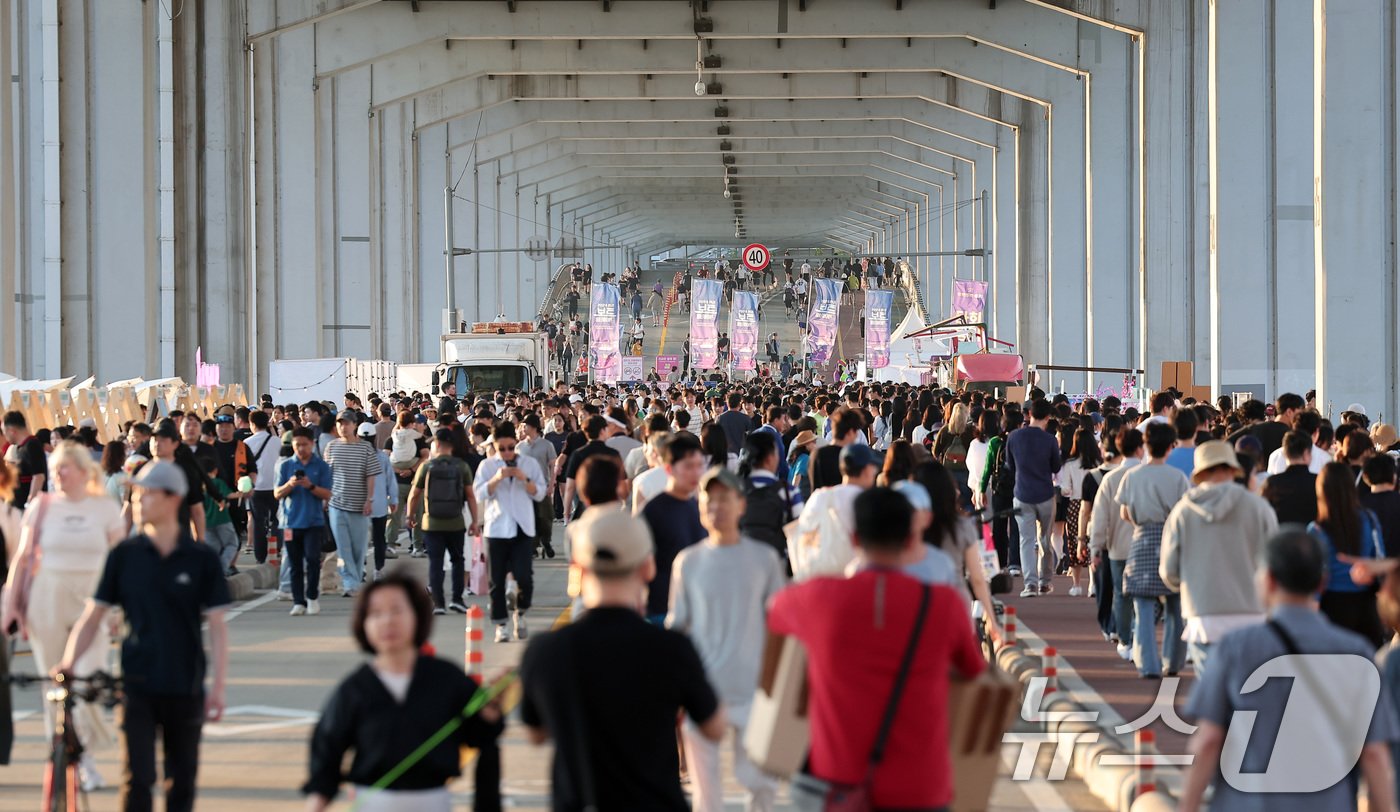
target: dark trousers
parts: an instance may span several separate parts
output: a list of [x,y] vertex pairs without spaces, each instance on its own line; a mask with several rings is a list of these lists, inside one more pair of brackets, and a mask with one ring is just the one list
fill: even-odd
[[444,592],[444,554],[450,559],[452,566],[452,601],[462,603],[465,586],[465,566],[464,551],[465,529],[456,531],[424,531],[424,538],[429,561],[429,589],[436,607],[445,609],[446,603]]
[[149,812],[153,807],[152,792],[157,780],[155,747],[159,728],[163,744],[165,809],[169,812],[188,812],[194,808],[199,746],[204,715],[204,696],[176,697],[149,696],[129,692],[124,696],[122,727],[127,759],[127,766],[120,807],[125,812]]
[[380,572],[384,569],[387,541],[387,525],[389,517],[385,516],[371,518],[371,538],[373,546],[373,551],[375,571]]
[[502,812],[502,799],[500,791],[501,759],[499,745],[495,740],[488,745],[479,747],[474,770],[474,789],[473,812]]
[[[1015,523],[1015,517],[1007,515],[992,518],[992,527],[993,543],[1002,569],[1015,565],[1019,566],[1019,544],[1011,545],[1010,538],[1020,538]],[[995,512],[1013,509],[1013,499],[994,496],[991,499],[991,508]]]
[[268,536],[276,532],[276,516],[278,504],[272,490],[258,490],[253,492],[251,503],[251,529],[255,561],[260,564],[265,562],[267,557]]
[[515,538],[487,538],[491,582],[490,587],[491,620],[502,624],[507,618],[505,594],[507,573],[513,575],[518,587],[516,602],[517,610],[523,613],[531,607],[533,588],[533,537],[519,532]]
[[1117,628],[1113,615],[1115,586],[1110,563],[1106,553],[1096,559],[1093,574],[1095,586],[1095,597],[1097,605],[1097,620],[1102,632],[1106,634],[1117,634]]
[[0,765],[9,765],[14,737],[12,707],[11,687],[8,680],[9,670],[9,639],[4,632],[0,629]]
[[294,605],[305,605],[307,600],[317,600],[319,596],[320,571],[322,558],[322,540],[327,529],[323,526],[301,529],[292,529],[292,540],[286,541],[284,554],[287,558],[291,583],[291,592]]

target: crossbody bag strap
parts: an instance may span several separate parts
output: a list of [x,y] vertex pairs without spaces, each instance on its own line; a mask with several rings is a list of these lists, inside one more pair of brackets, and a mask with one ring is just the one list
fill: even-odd
[[895,679],[892,691],[871,754],[869,763],[871,772],[881,762],[885,748],[918,646],[929,610],[932,596],[932,587],[926,584],[922,588],[921,601],[912,632]]

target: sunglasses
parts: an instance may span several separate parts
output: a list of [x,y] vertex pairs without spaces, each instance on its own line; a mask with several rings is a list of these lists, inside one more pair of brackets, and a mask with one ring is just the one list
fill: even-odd
[[504,445],[498,444],[497,447],[498,451],[503,452],[514,452],[516,449],[516,444],[513,443],[508,445]]

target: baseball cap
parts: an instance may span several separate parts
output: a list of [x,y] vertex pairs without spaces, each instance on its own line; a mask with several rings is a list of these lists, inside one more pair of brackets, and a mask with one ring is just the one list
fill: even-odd
[[369,422],[365,422],[359,425],[357,432],[358,436],[363,437],[374,437],[376,433],[375,425]]
[[881,460],[870,446],[863,444],[853,444],[843,447],[839,457],[840,465],[843,470],[862,470],[867,467],[881,465]]
[[1345,412],[1366,416],[1367,414],[1365,407],[1360,403],[1352,403],[1343,410]]
[[579,394],[576,393],[569,396],[569,403],[572,404],[583,402],[584,398]]
[[337,422],[349,421],[352,422],[358,422],[358,413],[353,410],[346,409],[339,412],[337,416]]
[[928,511],[933,511],[931,499],[926,487],[919,483],[911,480],[902,480],[897,482],[892,486],[892,490],[901,495],[908,501],[915,510]]
[[573,525],[572,546],[574,561],[582,568],[601,575],[622,575],[632,572],[644,563],[654,550],[651,532],[646,523],[622,510],[608,510],[580,520]]
[[413,421],[416,423],[427,424],[428,422],[426,415],[419,413],[414,415]]
[[143,466],[141,470],[134,480],[134,484],[142,488],[166,491],[182,497],[188,493],[188,483],[185,475],[181,469],[173,463],[157,460]]
[[699,485],[700,491],[708,491],[710,485],[717,482],[738,494],[743,494],[743,485],[739,477],[725,466],[717,465],[708,469],[701,478]]

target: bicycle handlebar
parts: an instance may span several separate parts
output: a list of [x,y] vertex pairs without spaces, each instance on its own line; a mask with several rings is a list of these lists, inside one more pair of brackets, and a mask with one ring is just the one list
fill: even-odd
[[[31,674],[9,674],[6,679],[9,683],[21,686],[30,686],[43,683],[52,684],[70,696],[90,702],[96,702],[100,700],[109,707],[117,703],[122,685],[122,679],[106,672],[99,671],[86,676],[60,674],[55,676]],[[50,695],[50,701],[63,701]]]

